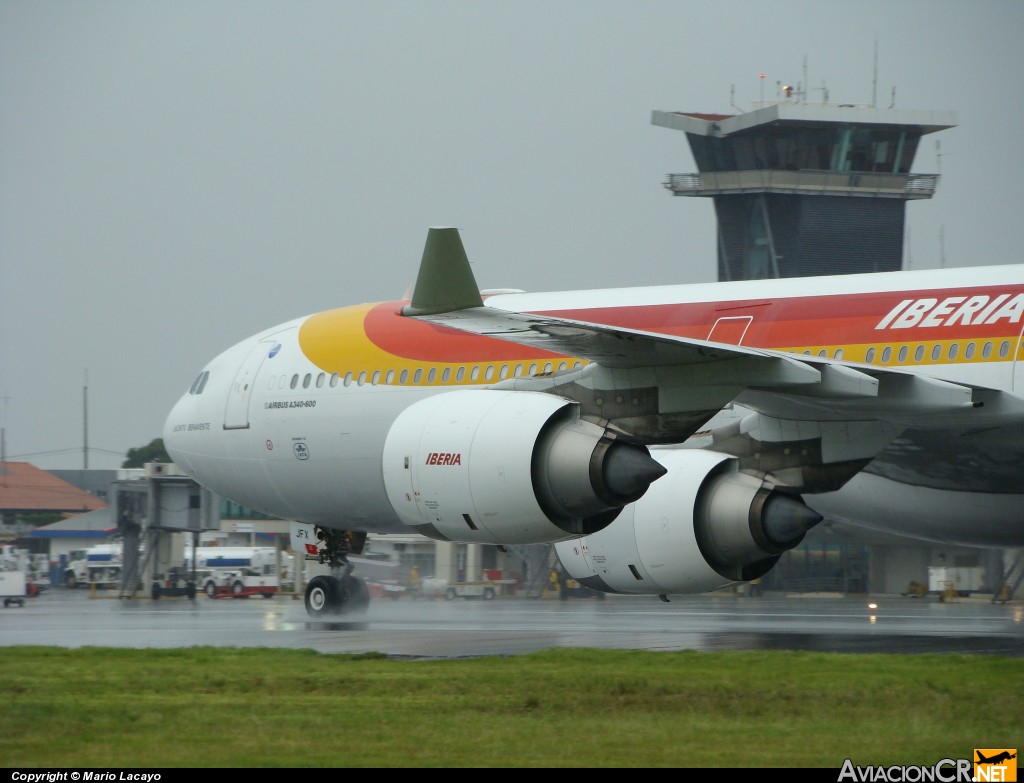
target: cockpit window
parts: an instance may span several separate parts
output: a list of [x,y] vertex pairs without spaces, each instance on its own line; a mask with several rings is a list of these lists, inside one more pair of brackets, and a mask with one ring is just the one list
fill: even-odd
[[202,371],[195,380],[188,393],[195,395],[201,394],[207,382],[209,375],[209,371]]

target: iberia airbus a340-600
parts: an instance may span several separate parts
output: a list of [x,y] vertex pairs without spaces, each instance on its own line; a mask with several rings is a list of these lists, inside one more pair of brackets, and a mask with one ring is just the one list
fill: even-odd
[[412,299],[336,308],[270,327],[209,360],[170,413],[163,438],[174,463],[207,489],[258,511],[315,526],[320,556],[332,571],[309,581],[304,599],[312,617],[364,611],[369,601],[365,582],[354,574],[349,556],[359,553],[368,534],[413,531],[436,540],[504,545],[552,542],[569,576],[597,591],[665,596],[701,592],[762,577],[824,517],[928,540],[994,547],[1024,546],[1024,265],[544,293],[480,292],[456,228],[430,228]]

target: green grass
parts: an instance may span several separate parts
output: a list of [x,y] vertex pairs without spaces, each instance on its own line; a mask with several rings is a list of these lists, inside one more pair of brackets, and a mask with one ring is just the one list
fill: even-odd
[[847,757],[857,765],[931,765],[943,758],[970,758],[974,747],[1018,747],[1022,740],[1024,660],[960,655],[854,655],[776,652],[701,653],[557,649],[520,656],[445,660],[394,660],[375,655],[329,655],[303,650],[208,648],[141,650],[94,648],[0,647],[0,766],[23,767],[818,767],[839,769]]

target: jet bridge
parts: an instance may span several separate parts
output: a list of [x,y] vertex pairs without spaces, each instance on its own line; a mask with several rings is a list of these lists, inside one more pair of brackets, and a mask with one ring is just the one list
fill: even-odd
[[120,598],[134,598],[144,589],[154,599],[167,595],[195,596],[195,575],[185,571],[185,533],[193,536],[193,546],[198,546],[200,533],[219,529],[218,498],[181,471],[172,463],[147,463],[144,477],[115,482],[112,495],[119,533],[124,543],[124,561]]

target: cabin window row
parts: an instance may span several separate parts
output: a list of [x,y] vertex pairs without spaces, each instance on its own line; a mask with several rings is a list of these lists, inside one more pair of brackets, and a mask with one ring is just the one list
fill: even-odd
[[[947,345],[944,352],[942,344],[934,344],[929,352],[925,345],[919,344],[914,348],[913,359],[915,363],[923,362],[927,352],[931,362],[950,361],[957,361],[960,355],[961,344],[955,342]],[[970,341],[963,345],[963,360],[973,360],[979,352],[982,359],[991,359],[995,348],[993,342],[987,341],[980,343]],[[910,355],[910,346],[904,345],[895,351],[897,363],[906,363]],[[894,350],[892,346],[886,346],[880,352],[879,361],[885,365],[892,361]],[[1008,358],[1010,351],[1010,341],[1004,340],[998,345],[998,358],[1003,359]],[[870,347],[866,355],[866,362],[871,363],[875,362],[876,351],[875,347]]]
[[[490,382],[510,378],[553,373],[557,369],[552,362],[547,362],[542,366],[536,363],[527,366],[523,364],[504,364],[500,365],[447,367],[440,369],[436,367],[385,371],[379,370],[328,374],[321,372],[314,377],[313,373],[271,376],[268,385],[269,389],[285,389],[337,387],[340,382],[343,386],[372,384],[400,385],[443,384],[448,383],[454,378],[455,383],[470,382]],[[565,371],[570,365],[565,360],[558,364],[557,371]],[[582,362],[577,360],[571,366],[577,368],[582,366]]]
[[[942,343],[935,343],[929,351],[925,344],[918,344],[913,350],[913,363],[923,363],[927,354],[931,362],[956,361],[960,356],[961,343],[951,343],[944,347]],[[906,363],[910,357],[910,346],[903,345],[896,349],[891,346],[885,346],[880,351],[874,346],[868,348],[865,357],[865,363],[875,363],[877,357],[880,364],[889,364],[893,359],[894,351],[897,363]],[[962,359],[966,361],[973,360],[980,350],[981,359],[990,359],[996,349],[992,340],[981,343],[971,342],[964,343]],[[1007,359],[1010,352],[1010,340],[1002,340],[998,346],[998,358]],[[832,356],[836,359],[843,359],[843,349],[837,349]],[[827,349],[820,349],[816,356],[824,358],[828,355]],[[802,351],[804,355],[813,355],[810,349]]]

